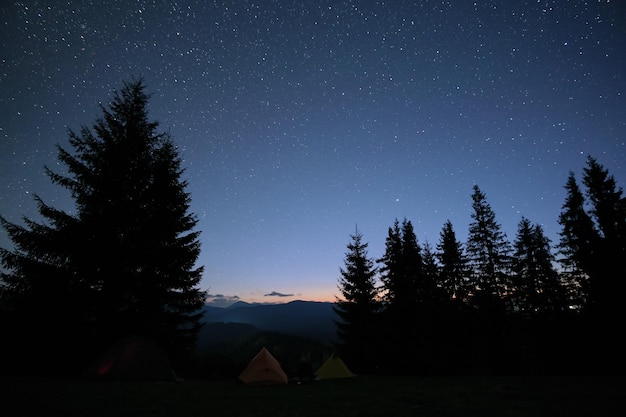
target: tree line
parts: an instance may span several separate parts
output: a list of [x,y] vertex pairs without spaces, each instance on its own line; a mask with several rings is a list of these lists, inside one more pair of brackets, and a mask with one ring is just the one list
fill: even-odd
[[339,351],[359,372],[412,373],[534,372],[538,373],[589,372],[614,373],[623,370],[621,326],[624,322],[623,298],[626,275],[626,201],[609,172],[590,155],[583,171],[584,193],[580,188],[572,171],[565,184],[566,198],[559,216],[560,240],[554,246],[540,225],[522,216],[513,242],[509,241],[479,185],[473,186],[471,221],[466,242],[460,243],[450,220],[443,225],[436,247],[419,243],[410,220],[396,221],[388,230],[384,253],[378,260],[369,256],[367,243],[358,227],[351,236],[338,283],[339,290],[335,310],[338,315]]
[[[572,173],[566,185],[567,197],[559,221],[563,228],[555,256],[541,227],[522,218],[514,244],[508,243],[482,191],[476,185],[472,196],[474,214],[467,243],[458,242],[451,222],[445,224],[436,248],[418,243],[410,220],[396,221],[389,229],[384,256],[372,260],[358,228],[352,236],[339,283],[342,298],[337,300],[339,350],[358,372],[490,372],[524,367],[547,368],[552,358],[576,358],[585,340],[598,341],[595,357],[614,358],[621,346],[618,325],[623,322],[622,298],[624,293],[625,205],[622,193],[606,170],[590,157],[582,179],[587,191],[582,193]],[[200,253],[200,240],[180,156],[173,139],[148,117],[146,86],[142,79],[124,83],[92,126],[68,131],[70,150],[57,145],[60,172],[44,167],[51,183],[68,191],[76,204],[72,212],[61,211],[35,196],[41,222],[24,217],[21,225],[0,216],[0,224],[15,247],[0,249],[0,318],[2,373],[73,374],[84,371],[105,348],[134,333],[153,339],[166,350],[179,371],[191,366],[206,293],[199,288],[203,267],[195,265]]]

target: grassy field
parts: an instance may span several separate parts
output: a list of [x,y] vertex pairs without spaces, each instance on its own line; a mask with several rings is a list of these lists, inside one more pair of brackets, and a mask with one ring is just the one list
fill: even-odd
[[21,416],[140,417],[147,416],[206,417],[271,416],[275,417],[394,416],[551,416],[600,416],[604,417],[624,415],[625,386],[623,378],[587,377],[400,377],[359,376],[349,379],[318,381],[312,384],[279,386],[244,386],[235,381],[127,382],[91,382],[75,380],[37,378],[0,378],[0,415],[6,417]]

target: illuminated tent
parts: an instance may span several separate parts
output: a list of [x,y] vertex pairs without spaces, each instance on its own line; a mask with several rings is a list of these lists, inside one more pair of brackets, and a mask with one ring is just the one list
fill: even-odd
[[353,377],[356,375],[351,372],[342,359],[332,354],[322,365],[315,373],[316,378],[321,380],[322,379],[345,378]]
[[90,376],[97,379],[128,380],[177,380],[176,375],[164,350],[159,347],[155,342],[145,337],[134,335],[119,341],[109,348],[96,362],[90,370]]
[[287,384],[289,379],[278,362],[264,346],[249,363],[239,376],[239,379],[246,384]]

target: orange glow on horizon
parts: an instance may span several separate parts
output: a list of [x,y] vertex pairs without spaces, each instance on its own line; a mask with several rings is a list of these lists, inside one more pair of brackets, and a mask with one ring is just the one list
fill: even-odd
[[336,294],[329,291],[326,288],[322,289],[315,288],[297,292],[280,294],[278,293],[268,293],[254,292],[242,293],[238,295],[238,300],[248,303],[275,304],[281,304],[296,301],[327,302],[336,302]]

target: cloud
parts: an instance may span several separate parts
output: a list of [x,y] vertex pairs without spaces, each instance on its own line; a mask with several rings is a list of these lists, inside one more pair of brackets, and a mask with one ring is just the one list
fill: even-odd
[[274,291],[270,292],[272,293],[264,294],[265,297],[291,297],[295,295],[293,294],[285,294]]
[[232,304],[240,301],[240,297],[236,295],[211,294],[207,294],[205,301],[207,305],[214,307],[227,307]]

